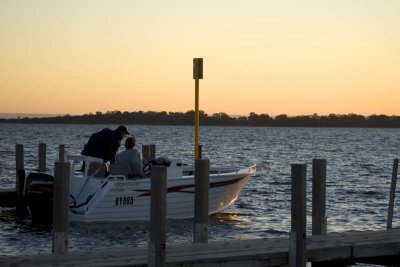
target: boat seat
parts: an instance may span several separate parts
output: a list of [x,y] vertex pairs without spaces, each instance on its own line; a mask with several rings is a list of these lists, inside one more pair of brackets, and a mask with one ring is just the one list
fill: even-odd
[[105,163],[101,162],[90,162],[87,174],[89,176],[97,177],[101,178],[105,178],[108,171],[107,169],[107,165]]
[[130,167],[126,164],[120,163],[113,163],[109,165],[109,174],[112,175],[124,175],[127,179],[130,178],[131,171]]

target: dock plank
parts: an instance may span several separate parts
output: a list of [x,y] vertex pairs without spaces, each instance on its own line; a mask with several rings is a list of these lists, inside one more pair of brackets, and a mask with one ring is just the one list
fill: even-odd
[[[276,266],[288,264],[288,238],[274,238],[272,239],[261,239],[220,241],[205,243],[194,243],[179,245],[167,245],[167,266]],[[317,236],[307,237],[307,261],[318,261],[345,260],[354,261],[371,257],[380,257],[400,255],[400,229],[390,229],[392,230],[334,233]],[[147,247],[132,247],[130,248],[116,250],[71,252],[67,254],[47,254],[12,256],[0,256],[0,266],[24,266],[147,266]]]

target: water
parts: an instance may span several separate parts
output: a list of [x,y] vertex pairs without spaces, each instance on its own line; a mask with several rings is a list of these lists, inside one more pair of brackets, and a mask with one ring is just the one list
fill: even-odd
[[[327,162],[327,204],[328,232],[335,232],[358,230],[385,230],[393,159],[399,157],[400,139],[400,129],[317,128],[273,128],[251,127],[201,127],[201,140],[203,147],[203,157],[209,158],[212,164],[235,166],[245,166],[255,162],[258,166],[257,175],[251,178],[234,205],[222,213],[210,217],[209,240],[225,240],[287,236],[290,228],[290,164],[295,163],[307,163],[307,183],[308,204],[307,208],[308,232],[310,234],[311,214],[311,162],[313,158],[325,158]],[[42,142],[47,144],[47,165],[51,172],[54,162],[58,157],[58,145],[65,144],[67,153],[78,154],[92,133],[106,127],[116,128],[116,125],[50,125],[0,124],[0,187],[12,189],[15,185],[15,144],[19,143],[24,145],[25,153],[25,166],[28,171],[37,169],[38,144]],[[150,234],[146,223],[94,223],[90,224],[72,223],[70,230],[70,251],[93,249],[120,248],[131,246],[146,246]],[[15,215],[12,210],[3,209],[0,218],[0,255],[9,255],[47,253],[51,252],[52,234],[49,229],[32,228],[27,221],[16,224]],[[188,163],[193,162],[193,127],[171,126],[145,126],[129,125],[128,129],[135,134],[139,151],[142,144],[156,144],[157,156],[165,156],[181,158]],[[168,221],[167,243],[187,243],[192,241],[193,224],[191,220]],[[393,227],[400,227],[399,197],[396,198]]]

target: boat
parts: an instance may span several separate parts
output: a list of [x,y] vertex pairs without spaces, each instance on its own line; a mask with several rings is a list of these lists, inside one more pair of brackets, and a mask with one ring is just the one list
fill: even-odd
[[[71,163],[70,192],[70,209],[69,220],[77,222],[112,222],[135,221],[150,221],[150,214],[151,182],[150,178],[136,178],[130,179],[123,167],[116,164],[111,164],[107,166],[103,163],[94,161],[89,162],[87,156],[66,156]],[[167,219],[185,219],[194,217],[194,168],[183,164],[180,160],[166,160],[164,164],[167,168]],[[235,169],[218,167],[210,167],[209,183],[209,215],[220,212],[233,204],[249,179],[256,171],[256,164],[247,167]],[[81,168],[83,162],[89,167],[83,172]],[[45,185],[49,185],[48,179]]]

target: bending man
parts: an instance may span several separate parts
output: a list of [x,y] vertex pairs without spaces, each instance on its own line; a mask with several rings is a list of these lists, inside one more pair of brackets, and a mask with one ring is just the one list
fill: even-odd
[[113,130],[106,128],[92,135],[81,153],[83,155],[103,159],[104,163],[108,161],[111,163],[115,162],[116,155],[121,144],[121,140],[127,135],[130,134],[125,126],[119,126],[117,129]]

